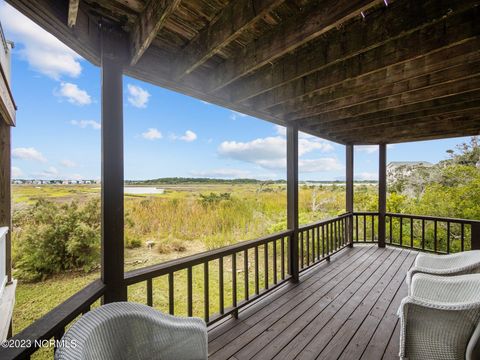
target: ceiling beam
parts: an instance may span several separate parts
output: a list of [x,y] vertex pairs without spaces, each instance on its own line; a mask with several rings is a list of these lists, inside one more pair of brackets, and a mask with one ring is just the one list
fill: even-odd
[[75,26],[77,19],[79,4],[79,0],[69,0],[68,17],[68,26],[71,28]]
[[321,102],[319,101],[318,105],[311,107],[299,107],[299,110],[284,115],[289,121],[314,116],[332,111],[339,110],[388,98],[392,103],[393,96],[397,95],[409,101],[418,101],[427,100],[434,97],[434,92],[429,89],[439,89],[440,84],[449,87],[451,82],[460,79],[466,79],[479,72],[480,66],[480,51],[472,62],[467,62],[464,58],[464,63],[459,65],[453,66],[410,79],[385,84],[382,82],[373,83],[374,87],[362,85],[353,88],[351,94],[349,89],[346,96],[341,96],[340,90],[338,93],[339,97]]
[[325,0],[288,19],[265,35],[250,43],[236,56],[226,60],[217,67],[210,82],[205,86],[208,92],[218,91],[223,87],[249,73],[254,71],[270,62],[275,60],[327,32],[335,27],[356,16],[360,16],[360,12],[384,1],[380,0]]
[[145,7],[142,13],[140,13],[136,22],[131,32],[131,65],[135,65],[140,59],[157,35],[160,30],[165,24],[170,15],[174,12],[182,0],[150,0]]
[[323,37],[316,39],[297,51],[287,54],[276,62],[265,66],[254,73],[238,81],[231,85],[232,101],[237,102],[245,100],[302,77],[330,65],[349,59],[361,53],[397,39],[417,30],[442,20],[445,16],[460,10],[464,10],[475,1],[471,0],[464,1],[460,0],[430,0],[426,1],[400,1],[394,2],[387,7],[377,7],[362,21],[357,21],[344,27],[333,30]]
[[[470,93],[470,100],[463,100],[455,102],[452,98],[443,105],[417,110],[410,105],[403,108],[402,113],[389,116],[382,116],[371,118],[354,117],[347,120],[306,124],[303,128],[307,127],[313,131],[329,132],[354,131],[369,127],[380,126],[389,126],[393,124],[421,118],[425,118],[433,116],[452,114],[467,110],[476,109],[480,110],[480,91]],[[422,103],[422,107],[426,106]],[[444,100],[445,98],[440,99]]]
[[240,34],[251,27],[270,12],[286,1],[284,0],[259,0],[255,1],[247,0],[237,0],[229,2],[212,23],[202,30],[199,33],[181,52],[178,63],[173,65],[174,78],[179,79],[193,71],[209,59],[225,46],[230,43]]
[[427,27],[419,29],[403,37],[387,43],[339,63],[335,63],[320,70],[278,87],[268,92],[243,102],[246,105],[260,109],[266,109],[282,103],[292,101],[297,98],[305,98],[325,88],[354,77],[368,73],[438,51],[442,49],[451,47],[474,38],[478,38],[480,34],[480,25],[477,20],[480,15],[480,9],[475,7],[470,10],[443,19],[439,22]]
[[447,48],[441,49],[420,57],[416,57],[410,60],[385,67],[369,73],[361,75],[357,77],[352,77],[323,88],[310,94],[296,98],[269,108],[268,111],[274,115],[286,114],[294,111],[297,109],[305,109],[313,107],[326,102],[358,94],[358,91],[365,92],[371,91],[381,86],[391,85],[397,83],[403,83],[410,80],[427,76],[430,73],[435,73],[451,67],[470,62],[480,58],[480,38],[475,38]]

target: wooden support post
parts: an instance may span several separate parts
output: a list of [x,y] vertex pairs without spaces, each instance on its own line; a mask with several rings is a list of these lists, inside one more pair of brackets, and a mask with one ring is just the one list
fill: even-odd
[[298,209],[298,128],[296,124],[287,125],[287,225],[290,230],[294,230],[289,242],[289,268],[293,283],[299,281],[299,272],[298,241],[299,216]]
[[385,247],[386,233],[386,225],[385,221],[386,215],[386,199],[387,193],[386,170],[386,144],[379,144],[379,169],[378,202],[379,200],[378,207],[379,214],[378,229],[378,247]]
[[347,219],[346,235],[349,246],[353,248],[353,222],[354,200],[354,145],[346,145],[346,212],[350,214],[350,215]]
[[6,241],[5,248],[6,252],[5,265],[5,272],[7,276],[7,281],[9,284],[12,280],[11,261],[11,230],[12,226],[11,219],[12,221],[11,210],[11,127],[0,117],[0,227],[8,227],[9,230],[6,236]]
[[480,250],[480,222],[473,222],[471,226],[471,249],[474,250]]
[[125,59],[121,52],[122,42],[119,38],[118,32],[109,26],[101,23],[102,43],[102,56],[101,60],[102,72],[102,155],[102,268],[102,279],[106,286],[106,291],[104,297],[104,303],[127,300],[127,290],[124,281],[124,169],[123,146],[123,99],[122,72]]

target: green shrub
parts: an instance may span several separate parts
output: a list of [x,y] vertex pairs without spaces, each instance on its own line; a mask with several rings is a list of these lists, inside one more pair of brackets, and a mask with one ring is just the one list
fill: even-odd
[[100,207],[97,199],[80,206],[77,202],[61,205],[42,199],[30,208],[16,213],[14,219],[14,234],[13,259],[17,277],[24,280],[33,281],[42,279],[49,275],[71,270],[78,270],[89,271],[98,265],[100,244]]

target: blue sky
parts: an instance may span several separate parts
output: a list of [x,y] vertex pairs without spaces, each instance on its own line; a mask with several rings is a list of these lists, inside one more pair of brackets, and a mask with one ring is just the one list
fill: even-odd
[[[90,64],[1,0],[0,17],[7,39],[15,41],[12,59],[12,88],[18,108],[17,126],[13,131],[13,174],[17,178],[58,179],[98,179],[100,175],[100,69]],[[174,176],[197,177],[280,179],[285,177],[285,133],[284,128],[129,78],[124,76],[125,168],[125,179],[144,179]],[[300,178],[306,180],[328,180],[345,178],[345,146],[300,134]],[[445,151],[464,140],[458,139],[411,143],[391,146],[388,150],[388,161],[419,160],[437,162],[446,157]],[[355,179],[377,179],[378,155],[376,147],[358,147],[355,153]]]

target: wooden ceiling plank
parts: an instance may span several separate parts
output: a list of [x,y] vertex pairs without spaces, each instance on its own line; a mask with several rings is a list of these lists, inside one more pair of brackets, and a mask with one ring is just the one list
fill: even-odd
[[261,109],[267,109],[279,104],[299,98],[306,97],[334,84],[393,65],[397,64],[447,48],[451,47],[474,38],[478,38],[480,34],[480,26],[477,20],[480,15],[480,9],[475,7],[459,14],[455,14],[427,27],[419,29],[405,36],[372,49],[357,56],[339,63],[335,63],[320,70],[273,89],[273,90],[243,102],[245,105]]
[[143,12],[139,14],[138,18],[131,32],[131,65],[135,65],[140,59],[144,53],[148,48],[160,30],[165,24],[170,15],[174,12],[182,0],[150,0],[145,7]]
[[274,9],[286,1],[284,0],[258,0],[254,2],[250,0],[238,0],[229,2],[213,22],[204,29],[184,48],[179,56],[179,62],[173,66],[174,78],[179,79],[193,71],[209,59],[225,46],[233,41],[239,34],[248,29]]
[[411,80],[423,78],[427,76],[431,73],[436,73],[455,66],[477,60],[480,56],[480,37],[432,53],[403,62],[399,63],[356,77],[350,78],[319,90],[306,96],[295,98],[284,103],[279,104],[268,109],[269,112],[276,116],[289,113],[299,109],[305,109],[317,106],[323,103],[357,94],[371,91],[381,86],[391,85],[397,83],[404,83]]
[[408,94],[424,94],[414,98],[417,100],[423,100],[418,97],[425,96],[428,100],[433,94],[428,91],[422,91],[445,84],[447,86],[453,81],[457,79],[465,79],[470,77],[478,72],[480,68],[480,52],[474,61],[461,63],[462,64],[426,74],[415,78],[386,84],[381,83],[376,83],[376,88],[367,88],[363,86],[354,89],[353,95],[338,98],[324,102],[312,107],[302,108],[294,112],[285,114],[284,117],[289,121],[310,117],[332,111],[338,110],[372,102],[387,98],[391,98],[396,95],[409,96]]
[[231,85],[232,101],[237,102],[245,100],[297,79],[328,66],[342,61],[401,37],[421,28],[442,20],[445,16],[454,12],[464,10],[475,1],[471,0],[465,1],[430,0],[426,1],[399,1],[392,3],[389,7],[379,8],[367,16],[365,21],[358,21],[343,28],[334,30],[295,52],[286,55],[274,64],[265,66],[249,76],[242,79]]
[[242,77],[294,50],[355,16],[359,16],[360,12],[382,2],[381,0],[325,0],[313,9],[299,13],[260,38],[250,43],[236,56],[227,60],[219,65],[205,89],[209,92],[218,91],[225,86]]
[[427,89],[421,89],[384,98],[365,103],[326,112],[310,117],[305,118],[317,122],[347,119],[362,115],[370,114],[374,114],[384,110],[400,107],[410,104],[418,104],[431,99],[435,99],[468,92],[475,91],[480,89],[480,73],[476,73],[471,76],[446,83],[433,86]]
[[443,105],[427,108],[420,110],[412,109],[412,105],[403,108],[410,108],[411,111],[403,109],[403,113],[389,116],[380,116],[372,119],[357,117],[351,118],[346,120],[342,120],[331,122],[313,123],[306,125],[314,131],[331,132],[335,131],[337,132],[345,130],[353,131],[365,128],[379,126],[390,126],[391,124],[403,122],[419,118],[434,116],[441,116],[456,113],[467,110],[474,109],[480,110],[480,90],[471,95],[473,99],[466,101],[462,101],[456,102],[451,99]]

